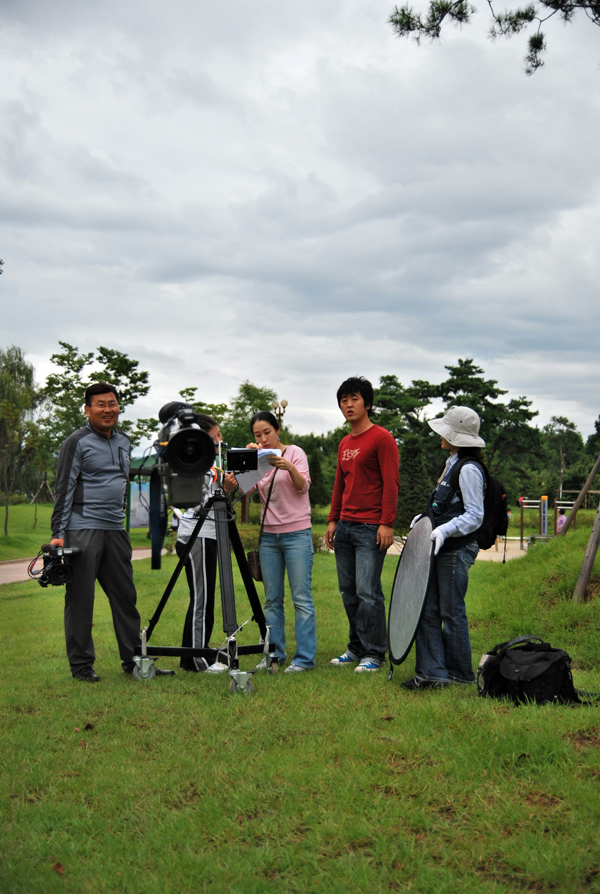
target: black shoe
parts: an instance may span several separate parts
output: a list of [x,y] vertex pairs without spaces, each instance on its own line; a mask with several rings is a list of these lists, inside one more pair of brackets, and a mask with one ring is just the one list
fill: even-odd
[[411,691],[419,691],[429,689],[442,689],[447,687],[450,685],[449,681],[438,680],[436,681],[424,679],[416,676],[409,680],[402,682],[401,686]]
[[93,683],[100,682],[101,678],[94,672],[93,668],[88,668],[81,671],[77,672],[72,675],[74,679],[86,682]]

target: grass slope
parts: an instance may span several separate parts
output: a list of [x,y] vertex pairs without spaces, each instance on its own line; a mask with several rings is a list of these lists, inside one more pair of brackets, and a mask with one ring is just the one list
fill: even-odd
[[[316,555],[314,581],[319,640],[317,670],[302,675],[257,675],[252,696],[230,696],[224,677],[184,674],[139,684],[121,674],[106,598],[98,593],[94,634],[102,683],[92,686],[71,681],[64,656],[61,589],[43,590],[33,582],[0,587],[1,775],[0,888],[1,894],[72,892],[103,894],[197,894],[201,892],[390,892],[587,892],[600,891],[600,725],[597,708],[515,707],[478,699],[473,687],[453,688],[439,692],[407,693],[398,683],[413,672],[413,654],[388,684],[384,673],[356,676],[350,668],[332,669],[327,660],[345,647],[346,629],[332,556]],[[468,599],[475,658],[497,642],[520,633],[537,632],[571,651],[578,686],[600,689],[598,600],[574,607],[569,600],[589,531],[533,548],[527,556],[504,566],[481,562],[473,568]],[[147,561],[134,565],[142,619],[151,616],[175,560],[168,558],[161,573],[151,572]],[[178,642],[187,602],[186,586],[179,583],[151,640],[168,646]],[[389,594],[396,560],[386,559],[385,590]],[[247,625],[240,641],[254,641],[252,625]],[[239,621],[249,616],[243,599],[239,600]]]

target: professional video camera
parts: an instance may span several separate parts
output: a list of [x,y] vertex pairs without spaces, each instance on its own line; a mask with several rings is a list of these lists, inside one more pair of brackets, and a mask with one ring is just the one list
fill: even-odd
[[[167,517],[167,505],[194,510],[195,526],[186,543],[154,614],[141,632],[141,646],[135,649],[135,678],[149,680],[154,676],[154,657],[162,655],[202,658],[208,663],[226,660],[231,678],[230,691],[251,692],[253,672],[240,671],[239,654],[263,655],[271,672],[277,668],[273,645],[236,523],[232,505],[222,484],[225,472],[239,473],[259,470],[258,449],[229,449],[221,442],[215,442],[200,423],[200,417],[190,405],[175,401],[164,405],[158,414],[162,427],[153,451],[135,474],[150,476],[150,524],[152,540],[152,568],[158,570]],[[209,513],[215,527],[225,645],[220,649],[179,646],[175,647],[149,646],[149,641]],[[236,558],[251,610],[251,619],[258,625],[259,643],[238,647],[236,636],[245,624],[238,625],[231,552]]]
[[[257,451],[252,449],[229,449],[222,442],[216,445],[206,431],[200,426],[196,412],[190,405],[175,401],[162,406],[158,416],[163,426],[158,437],[155,457],[167,490],[169,504],[184,508],[191,508],[201,504],[204,500],[206,485],[205,477],[214,465],[220,478],[226,470],[235,473],[257,469]],[[226,456],[221,452],[226,448]],[[217,447],[217,458],[214,454]]]
[[[73,573],[71,558],[81,553],[80,548],[53,547],[48,544],[43,544],[38,555],[30,564],[28,568],[28,574],[31,579],[36,580],[42,587],[53,586],[63,586],[71,580]],[[41,557],[44,565],[38,571],[34,571],[34,566]]]

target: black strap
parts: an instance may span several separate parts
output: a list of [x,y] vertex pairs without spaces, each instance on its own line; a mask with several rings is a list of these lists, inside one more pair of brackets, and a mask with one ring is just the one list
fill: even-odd
[[157,464],[152,471],[150,478],[149,491],[150,489],[150,517],[151,539],[151,566],[152,570],[161,570],[161,554],[167,523],[166,516],[163,516],[163,511],[164,495],[162,481]]
[[272,491],[275,477],[277,473],[278,469],[276,468],[272,478],[269,490],[262,517],[259,536],[258,543],[258,547],[260,547],[260,543],[265,522],[266,514],[271,496]]
[[496,655],[505,654],[509,648],[519,644],[536,641],[542,644],[545,644],[545,640],[541,637],[531,634],[527,634],[499,644],[492,649],[490,654]]
[[487,489],[490,476],[490,474],[485,463],[481,460],[473,456],[463,456],[465,457],[460,457],[451,470],[450,481],[450,485],[454,491],[462,496],[459,482],[460,472],[465,464],[475,464],[479,466],[483,474]]

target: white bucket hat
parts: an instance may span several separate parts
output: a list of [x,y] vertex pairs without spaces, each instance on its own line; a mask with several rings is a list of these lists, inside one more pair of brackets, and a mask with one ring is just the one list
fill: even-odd
[[480,419],[477,413],[471,408],[458,406],[450,408],[443,417],[427,421],[429,426],[452,446],[463,447],[485,447],[485,442],[479,435]]

